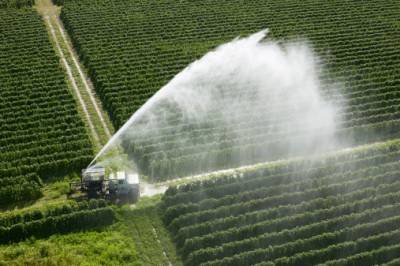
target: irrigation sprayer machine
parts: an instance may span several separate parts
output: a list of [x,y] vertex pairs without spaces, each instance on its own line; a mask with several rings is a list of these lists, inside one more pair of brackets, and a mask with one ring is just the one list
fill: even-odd
[[106,175],[106,169],[101,166],[95,166],[82,170],[81,178],[80,182],[74,182],[70,183],[70,196],[74,195],[74,192],[81,191],[88,198],[103,198],[115,202],[127,202],[132,203],[137,202],[140,196],[140,191],[139,178],[138,174],[125,171],[120,171]]

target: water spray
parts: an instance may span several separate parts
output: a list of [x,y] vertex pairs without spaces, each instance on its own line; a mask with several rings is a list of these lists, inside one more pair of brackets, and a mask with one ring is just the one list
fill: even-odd
[[[268,30],[263,30],[245,38],[237,38],[216,48],[188,66],[150,98],[116,133],[94,158],[89,167],[118,159],[123,152],[137,171],[155,180],[160,180],[172,177],[195,174],[256,163],[301,154],[308,155],[337,148],[339,142],[334,134],[341,120],[340,114],[343,107],[335,105],[322,96],[323,83],[320,77],[322,63],[305,42],[297,42],[282,44],[269,40],[265,40]],[[111,150],[120,150],[112,155]]]

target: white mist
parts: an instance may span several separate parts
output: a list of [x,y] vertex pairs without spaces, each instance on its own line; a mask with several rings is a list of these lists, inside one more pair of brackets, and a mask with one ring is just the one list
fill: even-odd
[[[245,38],[238,38],[217,48],[191,64],[178,74],[142,106],[111,139],[99,153],[90,165],[95,163],[102,164],[113,159],[104,155],[121,145],[143,146],[156,157],[165,159],[176,156],[193,153],[204,154],[204,160],[216,160],[216,157],[206,155],[219,149],[232,150],[232,154],[227,154],[236,166],[277,158],[274,154],[279,152],[284,157],[301,154],[308,155],[323,151],[334,149],[339,143],[335,138],[335,132],[340,121],[341,107],[334,105],[322,97],[321,92],[323,84],[320,79],[321,63],[306,43],[301,42],[282,45],[276,42],[263,40],[267,33],[267,29]],[[240,147],[253,147],[258,151]],[[204,172],[211,170],[205,166]],[[208,162],[203,165],[214,165]],[[202,171],[200,166],[196,171]]]

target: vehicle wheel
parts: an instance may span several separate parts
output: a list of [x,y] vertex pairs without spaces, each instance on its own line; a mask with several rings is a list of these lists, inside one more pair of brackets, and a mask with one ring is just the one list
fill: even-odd
[[129,203],[136,203],[138,199],[137,194],[135,190],[130,190],[129,195],[128,193],[128,197]]

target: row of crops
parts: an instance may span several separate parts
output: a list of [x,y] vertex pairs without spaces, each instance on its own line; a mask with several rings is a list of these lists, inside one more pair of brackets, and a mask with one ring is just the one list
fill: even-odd
[[[21,201],[36,199],[41,196],[41,178],[45,178],[67,174],[83,168],[90,160],[93,153],[91,144],[82,121],[78,114],[74,99],[68,89],[64,75],[46,31],[45,24],[33,8],[0,8],[0,133],[0,205]],[[10,4],[14,1],[5,1]]]
[[[399,127],[400,76],[399,67],[400,29],[397,22],[400,11],[399,1],[345,1],[265,1],[259,0],[245,1],[164,1],[160,0],[138,1],[111,1],[107,0],[89,1],[66,0],[58,3],[63,4],[61,17],[83,62],[87,68],[97,91],[117,128],[121,126],[145,101],[190,63],[218,45],[228,41],[239,35],[246,35],[268,27],[271,31],[270,39],[278,40],[295,40],[299,38],[306,38],[322,60],[328,71],[321,73],[325,83],[324,94],[327,99],[345,107],[341,114],[344,119],[337,134],[346,137],[350,143],[359,144],[398,137]],[[165,128],[157,131],[150,130],[124,145],[144,174],[156,179],[163,179],[273,159],[268,151],[285,142],[297,132],[276,132],[272,135],[264,123],[251,123],[251,113],[243,111],[239,121],[244,121],[240,134],[225,135],[223,129],[221,134],[215,134],[214,126],[219,124],[218,117],[210,117],[210,124],[202,125],[176,117],[165,123]],[[276,157],[285,157],[288,152],[281,148],[272,154]],[[340,82],[341,91],[332,90],[334,82]],[[260,139],[269,139],[268,143],[260,143]],[[182,145],[182,138],[191,140]],[[300,123],[292,128],[302,128]],[[260,105],[260,112],[266,111]]]
[[65,233],[96,228],[112,224],[115,220],[115,214],[113,209],[107,206],[105,200],[92,200],[88,201],[83,201],[78,203],[72,202],[50,206],[42,209],[41,208],[23,211],[13,211],[0,214],[0,244],[5,244],[19,241],[33,237],[38,238],[48,237],[53,234]]
[[34,0],[0,0],[0,8],[19,8],[30,7],[34,4]]
[[400,257],[399,246],[400,233],[398,226],[400,219],[400,183],[398,178],[400,171],[400,141],[394,141],[371,147],[308,160],[300,159],[263,165],[244,170],[240,170],[204,181],[169,188],[162,199],[163,221],[172,234],[177,247],[186,265],[318,265],[379,265],[390,262],[395,266]]

